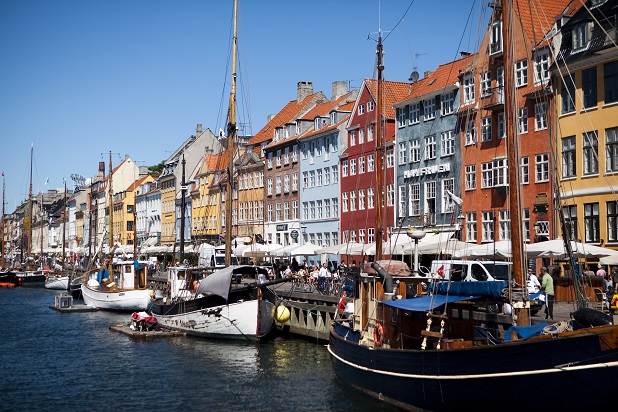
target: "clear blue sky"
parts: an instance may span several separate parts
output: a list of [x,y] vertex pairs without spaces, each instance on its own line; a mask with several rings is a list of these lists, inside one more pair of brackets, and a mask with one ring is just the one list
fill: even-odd
[[[89,0],[0,0],[0,170],[5,173],[7,214],[27,198],[30,148],[34,144],[33,193],[62,187],[64,177],[70,190],[74,187],[69,175],[95,176],[99,161],[107,161],[111,150],[115,166],[127,153],[140,165],[154,165],[163,160],[194,132],[198,122],[215,133],[225,126],[230,84],[230,65],[233,0]],[[349,81],[352,88],[358,88],[364,78],[374,78],[375,49],[378,27],[384,32],[385,79],[406,82],[414,67],[420,74],[459,57],[459,51],[475,51],[478,36],[480,8],[486,8],[486,3],[455,0],[382,0],[379,8],[379,0],[315,0],[311,1],[239,0],[238,123],[246,126],[240,133],[256,133],[265,123],[267,115],[276,113],[288,102],[296,98],[297,81],[313,81],[315,91],[322,91],[330,98],[332,81]]]

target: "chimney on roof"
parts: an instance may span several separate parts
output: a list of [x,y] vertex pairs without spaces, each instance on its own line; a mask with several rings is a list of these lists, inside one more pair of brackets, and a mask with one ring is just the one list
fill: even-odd
[[347,92],[347,82],[343,81],[336,81],[332,83],[332,96],[331,100],[333,101],[346,94]]
[[130,158],[129,154],[125,154],[125,159],[123,160],[128,160]]
[[313,83],[311,82],[298,82],[297,85],[297,102],[300,103],[307,97],[313,94]]
[[148,166],[139,166],[139,177],[143,177],[148,175]]
[[103,175],[105,175],[105,162],[99,162],[99,167],[98,171]]
[[270,122],[276,115],[274,114],[270,114],[267,116],[267,120],[266,123]]
[[424,74],[424,78],[428,78],[433,72],[434,71],[425,71]]
[[198,135],[202,134],[202,124],[197,124],[196,131],[196,135]]

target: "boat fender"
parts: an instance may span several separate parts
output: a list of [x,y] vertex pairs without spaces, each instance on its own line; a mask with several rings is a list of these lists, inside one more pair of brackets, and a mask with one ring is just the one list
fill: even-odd
[[375,347],[379,347],[382,345],[384,338],[384,334],[383,327],[380,323],[376,323],[374,327],[374,331],[373,335],[374,339],[374,343]]

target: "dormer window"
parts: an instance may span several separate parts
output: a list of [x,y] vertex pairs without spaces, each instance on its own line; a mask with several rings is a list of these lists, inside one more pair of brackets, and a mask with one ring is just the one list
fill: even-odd
[[590,38],[589,31],[589,22],[584,22],[574,27],[571,33],[572,37],[573,51],[574,52],[580,51],[587,48],[589,43]]
[[279,129],[276,129],[275,132],[274,139],[272,139],[276,142],[280,140],[280,133],[281,129],[277,128]]
[[367,111],[370,112],[374,110],[374,102],[372,101],[368,101],[367,104]]
[[336,111],[335,113],[334,111],[330,113],[330,124],[332,125],[336,124]]
[[502,21],[496,21],[492,23],[490,38],[490,55],[495,54],[502,53],[503,48],[502,35]]
[[360,104],[358,107],[358,114],[360,115],[364,114],[364,104]]

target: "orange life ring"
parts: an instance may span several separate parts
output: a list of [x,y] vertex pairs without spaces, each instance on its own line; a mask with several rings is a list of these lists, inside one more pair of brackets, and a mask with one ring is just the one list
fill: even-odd
[[384,338],[384,334],[383,327],[380,323],[376,323],[374,327],[374,331],[373,335],[374,339],[374,345],[377,347],[383,346],[382,345]]

